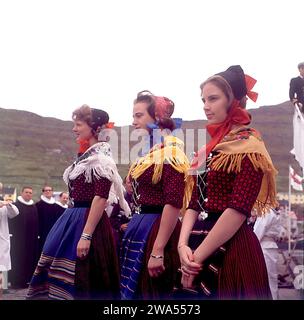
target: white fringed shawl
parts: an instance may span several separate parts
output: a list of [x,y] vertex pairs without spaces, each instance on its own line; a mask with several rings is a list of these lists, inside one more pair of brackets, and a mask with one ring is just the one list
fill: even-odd
[[130,216],[130,210],[129,206],[124,197],[124,192],[125,190],[122,183],[122,180],[119,174],[115,163],[112,157],[111,149],[109,144],[105,142],[100,142],[92,146],[86,151],[82,157],[85,157],[79,161],[77,160],[64,171],[63,178],[64,182],[68,185],[69,181],[75,179],[83,173],[85,177],[85,182],[91,183],[93,177],[98,178],[104,177],[112,182],[108,199],[108,203],[117,203],[118,201],[126,216]]

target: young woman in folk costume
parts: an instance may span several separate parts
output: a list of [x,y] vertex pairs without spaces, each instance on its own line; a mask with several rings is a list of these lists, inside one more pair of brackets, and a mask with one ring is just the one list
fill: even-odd
[[174,109],[174,103],[167,98],[153,95],[148,91],[143,91],[138,94],[134,102],[133,115],[135,129],[147,129],[152,137],[153,129],[160,128],[163,133],[163,141],[154,145],[148,153],[140,158],[131,166],[128,177],[131,181],[133,188],[133,196],[136,207],[136,212],[129,223],[122,242],[121,257],[121,299],[164,299],[170,297],[177,275],[177,271],[180,265],[177,249],[177,245],[180,229],[180,211],[190,199],[191,193],[191,185],[185,185],[185,180],[190,163],[182,150],[183,142],[170,134],[164,134],[165,129],[172,131],[176,125],[171,116]]
[[[27,298],[36,298],[46,293],[50,299],[114,299],[119,298],[119,266],[111,226],[107,215],[104,211],[107,199],[117,196],[125,212],[130,213],[128,205],[124,200],[122,182],[117,170],[115,163],[111,156],[111,152],[109,144],[103,141],[97,141],[103,129],[109,126],[109,116],[105,111],[91,108],[84,105],[73,112],[74,125],[73,129],[82,148],[76,161],[65,170],[63,178],[69,187],[69,194],[74,207],[66,209],[64,213],[57,221],[49,233],[40,258],[29,287]],[[87,148],[82,149],[85,145],[83,141],[87,141]]]
[[[271,207],[276,205],[275,169],[260,135],[255,129],[248,127],[251,120],[249,113],[244,108],[247,96],[256,102],[257,94],[251,91],[256,81],[245,74],[240,66],[231,66],[225,71],[211,77],[201,84],[201,94],[204,105],[204,111],[208,119],[207,130],[211,137],[210,142],[201,149],[195,157],[191,166],[193,173],[197,173],[197,187],[194,188],[191,201],[183,219],[178,248],[181,261],[183,287],[198,292],[201,298],[224,299],[271,299],[264,258],[259,242],[246,220],[250,217],[252,208],[256,209],[258,215],[263,215]],[[189,235],[200,211],[205,211],[208,216],[205,220],[202,241],[198,247],[193,252],[188,245]],[[205,164],[205,170],[201,167]]]

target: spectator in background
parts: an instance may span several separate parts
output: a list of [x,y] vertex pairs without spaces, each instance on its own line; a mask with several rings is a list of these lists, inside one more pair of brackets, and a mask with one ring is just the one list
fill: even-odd
[[275,209],[271,209],[263,216],[258,216],[254,224],[254,231],[258,238],[260,242],[264,256],[266,264],[268,275],[269,283],[273,300],[278,300],[278,272],[277,267],[279,255],[278,249],[277,240],[280,236],[282,228],[283,228],[280,222],[280,218],[278,213]]
[[37,211],[38,209],[39,227],[39,257],[42,250],[44,243],[49,232],[52,227],[58,218],[58,207],[55,203],[55,199],[53,196],[53,188],[46,184],[42,190],[41,200],[36,203]]
[[56,202],[55,200],[55,208],[54,215],[55,223],[58,219],[64,212],[68,207],[68,205],[69,197],[67,192],[62,192],[59,194],[59,198]]
[[69,207],[68,206],[69,196],[67,192],[62,192],[59,194],[59,198],[57,202],[56,200],[56,204],[65,209]]
[[300,108],[301,112],[304,112],[304,62],[302,62],[298,64],[298,68],[300,75],[297,77],[291,79],[290,83],[289,92],[289,96],[290,100],[293,104],[297,103]]
[[0,294],[2,294],[2,271],[9,271],[11,268],[10,245],[10,238],[9,233],[8,218],[12,218],[16,217],[19,213],[19,211],[17,207],[9,202],[5,201],[0,201],[0,282],[1,280],[0,287]]
[[38,212],[33,200],[32,201],[33,190],[30,186],[23,187],[20,197],[19,195],[15,204],[19,211],[19,214],[16,218],[9,221],[10,233],[12,234],[11,241],[11,247],[12,269],[9,273],[9,277],[12,288],[23,288],[27,287],[35,268],[38,258]]
[[0,181],[0,201],[3,201],[4,200],[2,192],[3,192],[3,185]]
[[[129,222],[131,218],[131,216],[126,216],[126,215],[120,206],[119,202],[117,203],[112,205],[111,212],[109,215],[110,219],[110,222],[114,232],[114,236],[118,253],[119,255],[121,244],[121,242],[124,234],[127,228]],[[134,204],[132,194],[132,187],[130,181],[125,178],[124,180],[124,184],[126,191],[124,195],[125,199],[129,206],[131,211],[131,215],[133,214],[134,208]]]

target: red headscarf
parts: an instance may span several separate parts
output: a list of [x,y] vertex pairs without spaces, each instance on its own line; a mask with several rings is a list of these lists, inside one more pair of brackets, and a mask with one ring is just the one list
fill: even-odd
[[155,118],[158,120],[162,118],[170,118],[172,115],[174,111],[174,103],[169,99],[165,97],[158,96],[154,96],[155,104]]
[[[222,123],[211,124],[206,126],[207,131],[211,137],[211,140],[197,152],[193,160],[190,168],[196,170],[201,167],[206,160],[206,158],[216,145],[230,132],[233,125],[248,125],[251,121],[251,117],[247,110],[246,110],[240,105],[240,101],[234,99],[232,104],[228,112],[226,119]],[[256,80],[249,76],[245,75],[247,94],[246,94],[251,100],[256,101],[258,96],[256,92],[251,91],[256,82]]]

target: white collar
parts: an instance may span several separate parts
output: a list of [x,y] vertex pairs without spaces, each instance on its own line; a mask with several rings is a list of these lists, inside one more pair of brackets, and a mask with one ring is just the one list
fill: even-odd
[[63,208],[66,208],[64,209],[68,208],[68,206],[66,203],[65,205],[60,202],[61,201],[56,201],[55,203]]
[[28,201],[25,200],[25,198],[24,200],[22,196],[18,196],[17,199],[18,201],[24,204],[29,206],[34,204],[34,201],[32,199]]
[[49,199],[43,195],[40,196],[42,197],[40,197],[42,201],[43,201],[49,204],[54,204],[55,203],[55,199],[53,197],[50,199]]

